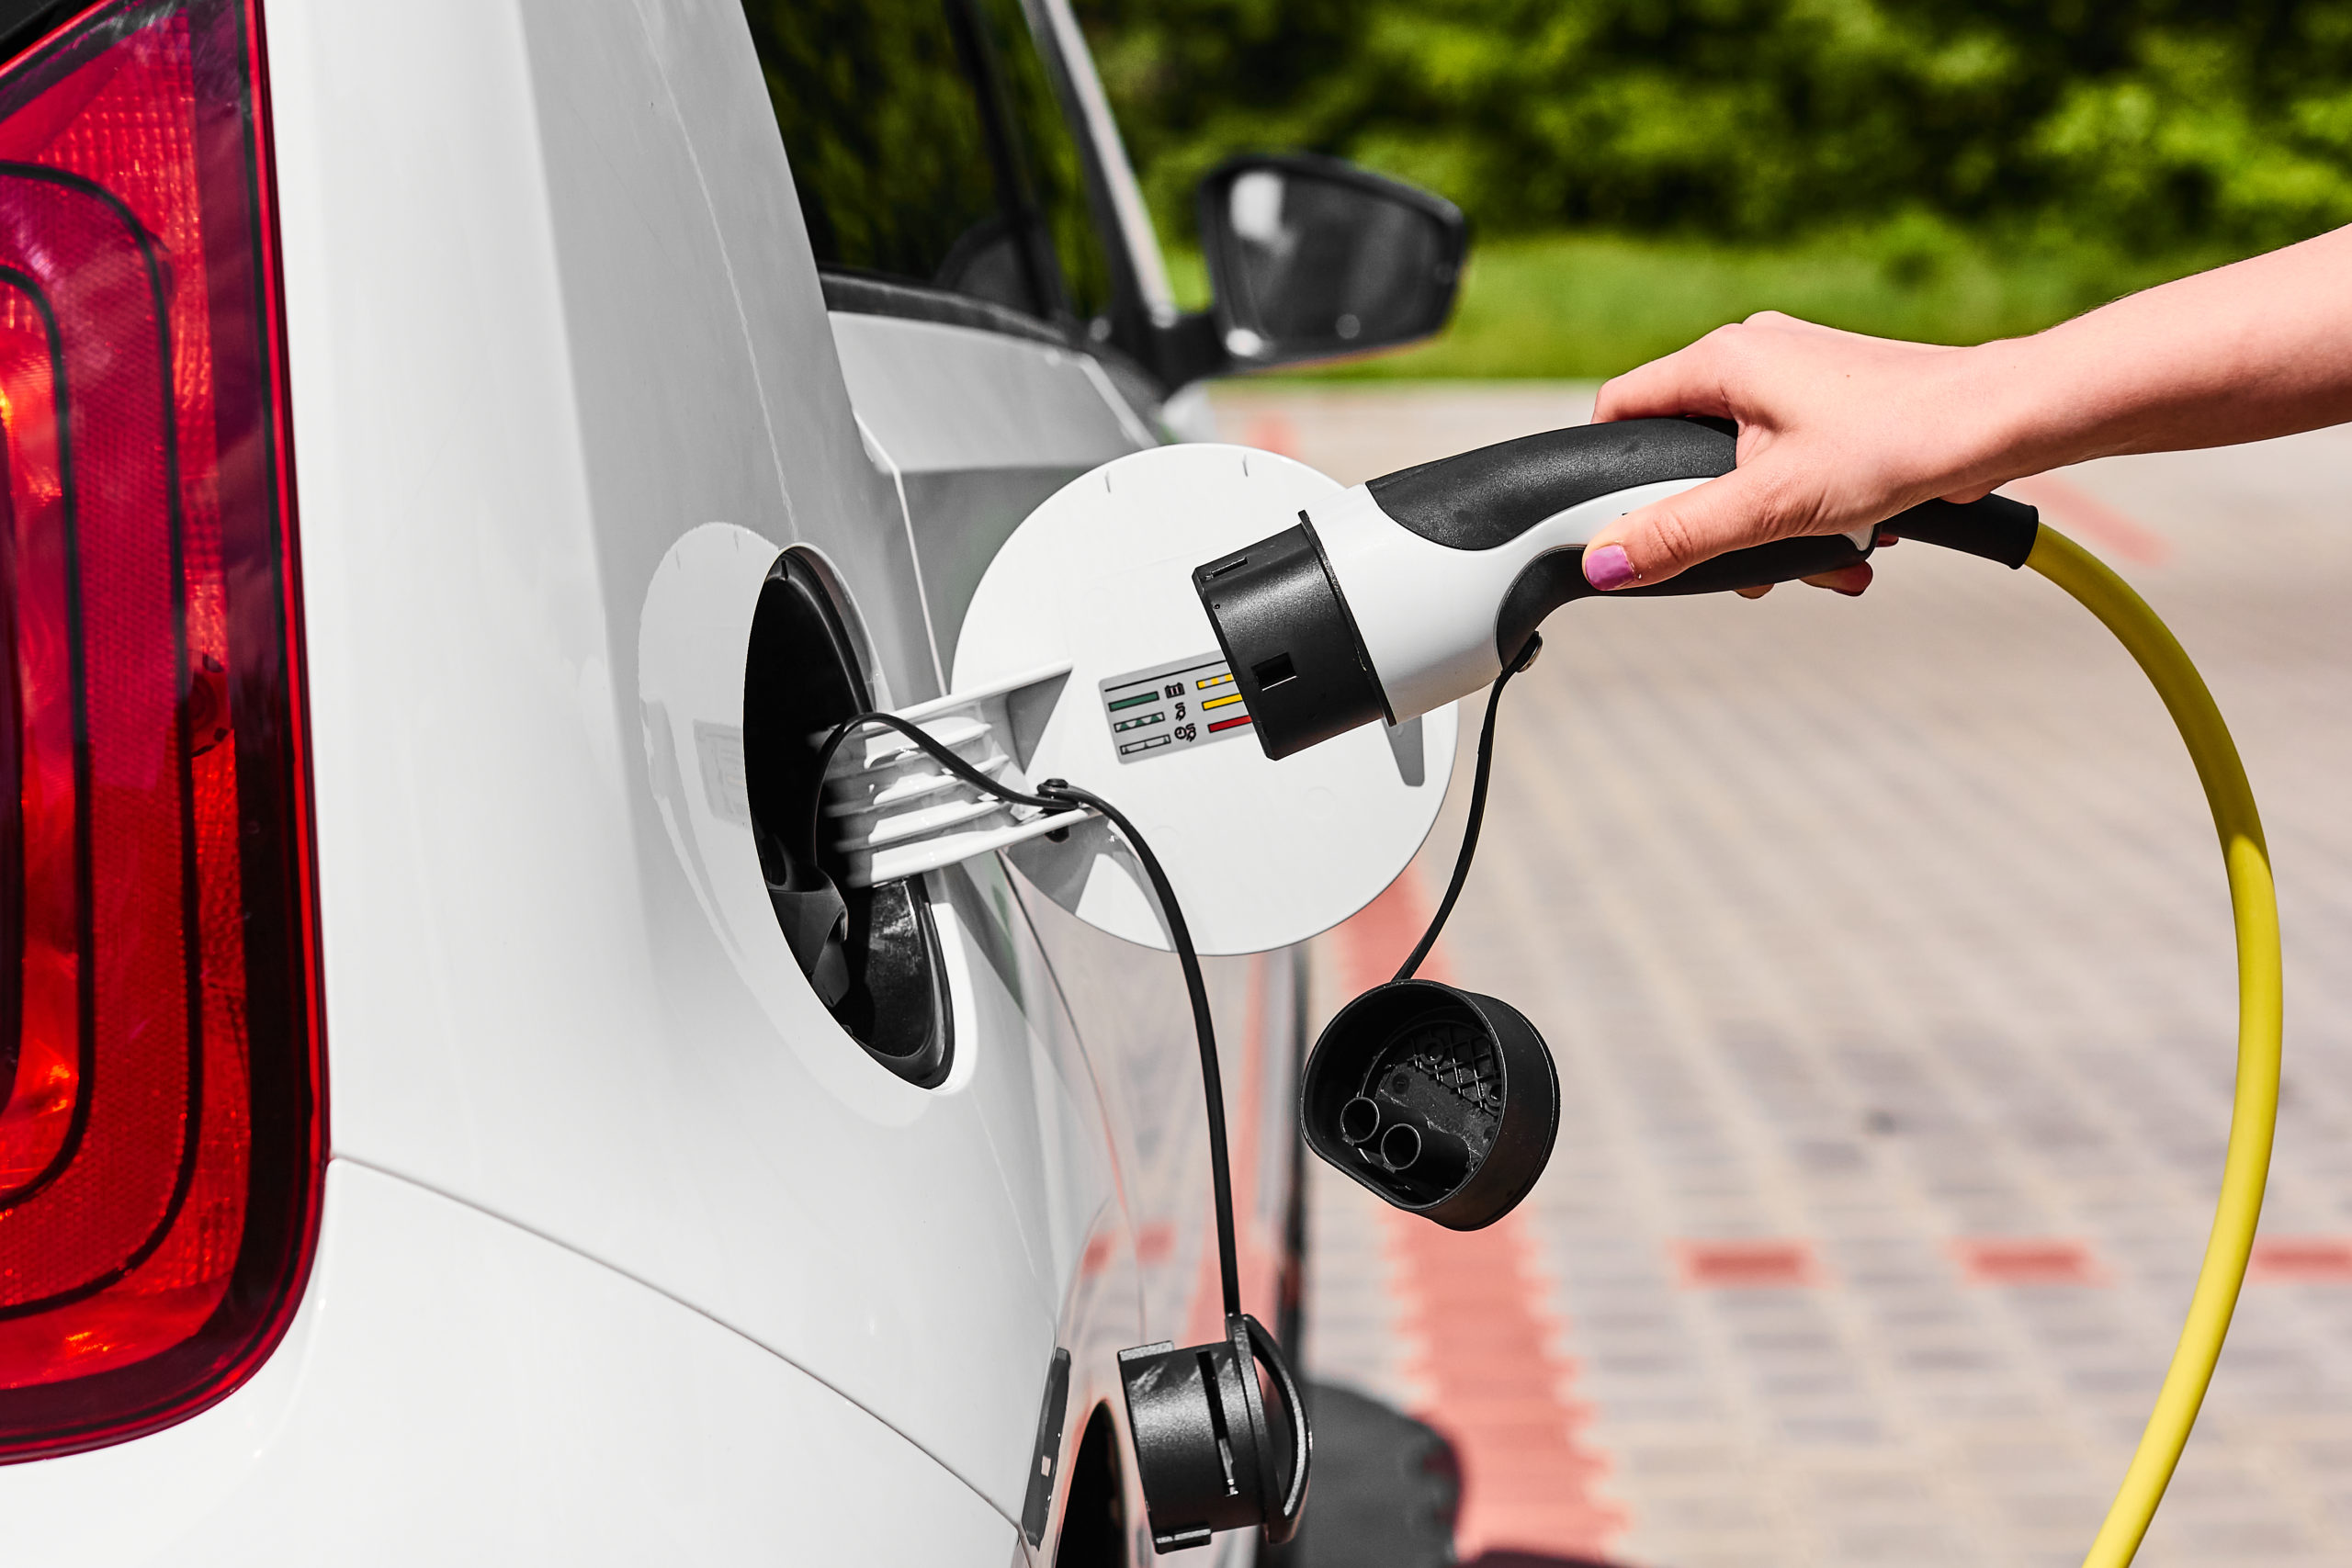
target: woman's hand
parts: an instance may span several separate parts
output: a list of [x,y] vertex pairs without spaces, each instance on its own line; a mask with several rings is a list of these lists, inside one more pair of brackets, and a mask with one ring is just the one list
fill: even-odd
[[[1985,410],[1970,397],[1970,351],[1867,337],[1766,311],[1608,382],[1599,394],[1596,421],[1694,413],[1729,418],[1738,424],[1738,466],[1732,473],[1630,513],[1597,534],[1583,555],[1588,579],[1603,590],[1658,581],[1724,551],[1795,536],[1839,533],[1881,521],[1929,497],[1973,500],[2007,475],[1980,474]],[[1806,581],[1849,594],[1868,586],[1871,569],[1866,562]]]
[[[1731,473],[1629,514],[1597,533],[1583,555],[1588,580],[1603,590],[1658,581],[1723,551],[1795,536],[1852,531],[1934,497],[1971,502],[2009,479],[2107,454],[2174,450],[2258,440],[2352,420],[2352,226],[2294,245],[2130,296],[2030,337],[1956,349],[1865,337],[1765,311],[1611,381],[1600,389],[1596,420],[1690,414],[1732,418],[1739,425],[1738,467]],[[1869,583],[1866,563],[1809,581],[1853,593]]]

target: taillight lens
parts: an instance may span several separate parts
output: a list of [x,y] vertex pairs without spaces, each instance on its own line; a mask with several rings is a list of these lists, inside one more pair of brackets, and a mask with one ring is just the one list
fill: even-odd
[[321,1065],[289,488],[255,7],[251,0],[142,0],[96,6],[0,72],[0,1460],[28,1458],[115,1441],[191,1414],[243,1381],[283,1330],[311,1252],[323,1156]]

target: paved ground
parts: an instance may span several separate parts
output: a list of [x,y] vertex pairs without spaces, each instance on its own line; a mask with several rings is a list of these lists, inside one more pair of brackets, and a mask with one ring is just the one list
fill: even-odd
[[[1529,1300],[1510,1309],[1551,1335],[1532,1393],[1552,1401],[1559,1475],[1533,1478],[1466,1445],[1465,1550],[1518,1548],[1667,1568],[2073,1564],[2098,1524],[2166,1360],[2210,1216],[2227,1114],[2234,998],[2224,887],[2195,778],[2153,694],[2098,626],[2040,580],[1909,545],[1882,557],[1880,583],[1860,603],[1785,588],[1770,598],[1576,606],[1547,627],[1547,653],[1508,698],[1487,851],[1448,937],[1453,976],[1528,1011],[1557,1052],[1566,1105],[1558,1152],[1516,1230]],[[2134,580],[2198,657],[2235,730],[2268,822],[2289,948],[2288,1093],[2265,1231],[2272,1241],[2144,1563],[2282,1567],[2352,1562],[2352,435],[2324,434],[2240,451],[2108,461],[2070,472],[2034,499]],[[1387,1212],[1333,1177],[1315,1183],[1309,1367],[1449,1424],[1445,1336],[1484,1330],[1430,1320],[1431,1265]],[[1347,480],[1583,415],[1588,389],[1545,387],[1228,390],[1217,406],[1228,436],[1285,448]],[[1363,964],[1362,930],[1323,944],[1323,1010]],[[1576,1501],[1583,1534],[1553,1535],[1519,1493],[1549,1487]],[[1442,886],[1452,828],[1442,824],[1418,888]]]

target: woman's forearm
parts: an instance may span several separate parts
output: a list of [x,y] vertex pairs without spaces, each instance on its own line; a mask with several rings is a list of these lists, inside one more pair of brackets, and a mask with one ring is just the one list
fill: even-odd
[[2262,439],[2352,420],[2352,229],[2346,228],[2299,244],[2132,295],[2030,338],[1989,344],[1972,351],[1974,376],[2010,389],[1984,405],[1996,411],[1982,434],[1984,451],[2007,479],[2098,456],[2210,446]]

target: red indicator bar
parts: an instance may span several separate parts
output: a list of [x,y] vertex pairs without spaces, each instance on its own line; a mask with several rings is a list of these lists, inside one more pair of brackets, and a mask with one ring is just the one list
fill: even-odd
[[1209,733],[1216,733],[1240,726],[1249,725],[1253,721],[1248,714],[1213,723],[1207,727]]

